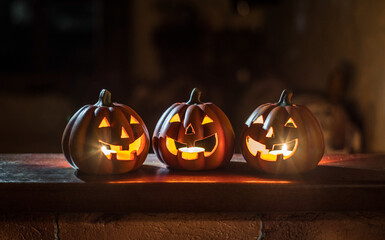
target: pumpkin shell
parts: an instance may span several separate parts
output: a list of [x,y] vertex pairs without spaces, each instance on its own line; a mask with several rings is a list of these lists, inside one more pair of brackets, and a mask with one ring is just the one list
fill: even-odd
[[[149,135],[146,127],[143,121],[140,117],[134,110],[127,106],[120,103],[100,104],[100,99],[97,104],[84,106],[74,114],[68,123],[64,131],[62,139],[62,150],[69,164],[75,169],[87,174],[107,175],[108,174],[120,174],[132,171],[140,167],[145,160],[149,150]],[[103,140],[112,144],[121,145],[123,141],[127,145],[141,136],[146,140],[140,144],[143,144],[141,153],[136,156],[134,160],[127,161],[114,159],[110,160],[100,150],[99,138],[103,138]],[[105,117],[111,124],[111,128],[101,129],[98,126]],[[122,140],[120,130],[123,126],[130,138]],[[139,123],[131,126],[130,121],[132,115]],[[102,97],[102,92],[107,90],[102,90],[101,95]]]
[[[207,170],[225,166],[228,164],[234,153],[234,133],[230,121],[220,108],[212,103],[204,103],[200,102],[200,94],[199,90],[194,89],[191,95],[190,101],[181,103],[176,103],[169,107],[162,115],[157,124],[152,139],[153,149],[156,155],[163,163],[167,164],[170,168],[188,170]],[[196,160],[191,160],[187,161],[181,157],[180,150],[176,156],[168,150],[166,144],[166,138],[169,137],[183,143],[192,146],[194,142],[204,138],[216,134],[217,138],[217,146],[214,152],[209,156],[205,156],[201,153]],[[180,123],[170,123],[170,120],[177,112],[180,117]],[[210,124],[202,125],[202,120],[205,116],[209,116],[212,120]],[[190,135],[186,135],[186,129],[191,124],[194,129],[194,134]],[[198,99],[192,100],[194,98]]]
[[[295,174],[309,171],[315,168],[323,156],[325,147],[323,135],[321,127],[318,121],[308,108],[304,106],[291,104],[291,93],[289,93],[290,97],[287,97],[288,94],[285,89],[278,103],[269,103],[261,105],[250,115],[243,128],[241,135],[241,151],[245,159],[249,165],[261,171],[276,174]],[[292,140],[298,138],[297,146],[293,155],[287,159],[279,159],[276,161],[267,161],[261,158],[259,153],[255,156],[250,152],[246,143],[247,136],[255,140],[264,144],[268,144],[270,139],[266,137],[267,131],[272,126],[276,135],[277,141],[284,139]],[[284,124],[290,117],[296,125],[295,131],[287,133]],[[262,127],[252,123],[261,115],[265,121]]]

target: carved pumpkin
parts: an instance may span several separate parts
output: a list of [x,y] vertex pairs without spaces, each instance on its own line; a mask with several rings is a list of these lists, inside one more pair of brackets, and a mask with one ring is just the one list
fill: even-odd
[[291,99],[292,93],[284,89],[279,101],[275,104],[271,103],[264,104],[255,109],[245,123],[241,136],[241,151],[248,164],[257,169],[265,172],[277,174],[289,174],[305,172],[315,168],[322,157],[324,153],[324,141],[322,131],[319,123],[313,114],[304,106],[292,104]]
[[214,169],[227,164],[230,160],[234,152],[234,133],[230,122],[226,116],[217,106],[212,103],[201,103],[200,98],[201,93],[198,89],[194,89],[188,102],[174,104],[166,110],[159,120],[156,126],[153,137],[153,148],[158,158],[172,168],[190,170],[201,170]]
[[66,127],[63,134],[62,141],[62,148],[65,156],[70,165],[75,169],[88,174],[119,174],[128,172],[138,168],[142,165],[149,151],[149,135],[146,126],[138,114],[132,109],[125,105],[111,102],[111,93],[103,89],[100,94],[98,103],[91,105],[86,105],[73,115]]

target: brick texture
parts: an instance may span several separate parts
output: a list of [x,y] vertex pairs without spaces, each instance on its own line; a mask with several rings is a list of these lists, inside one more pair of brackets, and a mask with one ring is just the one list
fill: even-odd
[[55,222],[55,218],[53,214],[13,214],[11,215],[0,215],[0,240],[38,240],[55,239],[56,226]]
[[263,223],[264,240],[280,239],[284,239],[288,240],[292,239],[299,240],[311,239],[316,240],[363,240],[361,239],[382,240],[385,238],[385,215],[378,213],[303,213],[299,214],[270,214],[262,217]]
[[57,240],[80,239],[85,240],[90,239],[94,240],[103,239],[115,240],[136,239],[165,239],[169,240],[178,239],[219,239],[288,240],[292,239],[299,240],[305,239],[322,240],[359,240],[366,239],[377,240],[384,239],[385,233],[385,213],[363,212],[349,213],[301,213],[271,214],[259,215],[255,213],[180,213],[132,214],[118,215],[90,213],[78,214],[24,214],[0,215],[0,240],[18,240],[53,239]]

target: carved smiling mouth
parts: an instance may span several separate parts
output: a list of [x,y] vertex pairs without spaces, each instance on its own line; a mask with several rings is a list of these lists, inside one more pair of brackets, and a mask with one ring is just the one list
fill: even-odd
[[186,160],[193,160],[197,159],[200,153],[204,153],[204,157],[208,157],[212,155],[215,151],[218,145],[217,133],[216,133],[200,140],[195,140],[193,146],[191,147],[187,147],[187,145],[188,144],[179,142],[171,138],[166,136],[166,146],[169,152],[173,154],[174,155],[178,155],[178,152],[181,152],[181,157]]
[[101,149],[101,150],[106,157],[110,160],[114,159],[118,160],[123,161],[135,160],[137,156],[141,154],[144,148],[145,144],[145,134],[143,133],[140,137],[130,144],[128,150],[121,150],[124,148],[120,145],[115,145],[107,143],[101,140],[98,141],[102,144]]
[[257,156],[258,151],[260,154],[260,158],[267,161],[277,161],[277,159],[281,154],[284,161],[285,160],[289,158],[295,153],[298,146],[298,140],[297,138],[288,142],[280,144],[274,144],[271,150],[270,149],[266,149],[266,145],[263,144],[255,140],[248,136],[246,138],[246,144],[249,151],[253,156]]

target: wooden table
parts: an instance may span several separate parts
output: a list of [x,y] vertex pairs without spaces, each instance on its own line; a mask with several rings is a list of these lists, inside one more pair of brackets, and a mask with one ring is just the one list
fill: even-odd
[[67,163],[62,154],[0,154],[0,212],[117,212],[121,213],[134,212],[190,212],[215,211],[222,212],[245,211],[270,212],[275,211],[370,211],[385,210],[385,155],[364,154],[352,155],[328,155],[323,158],[319,166],[311,172],[302,175],[278,177],[264,174],[248,167],[240,154],[235,154],[228,168],[201,172],[188,172],[167,169],[153,154],[149,155],[143,167],[134,172],[116,176],[98,177],[77,175]]

